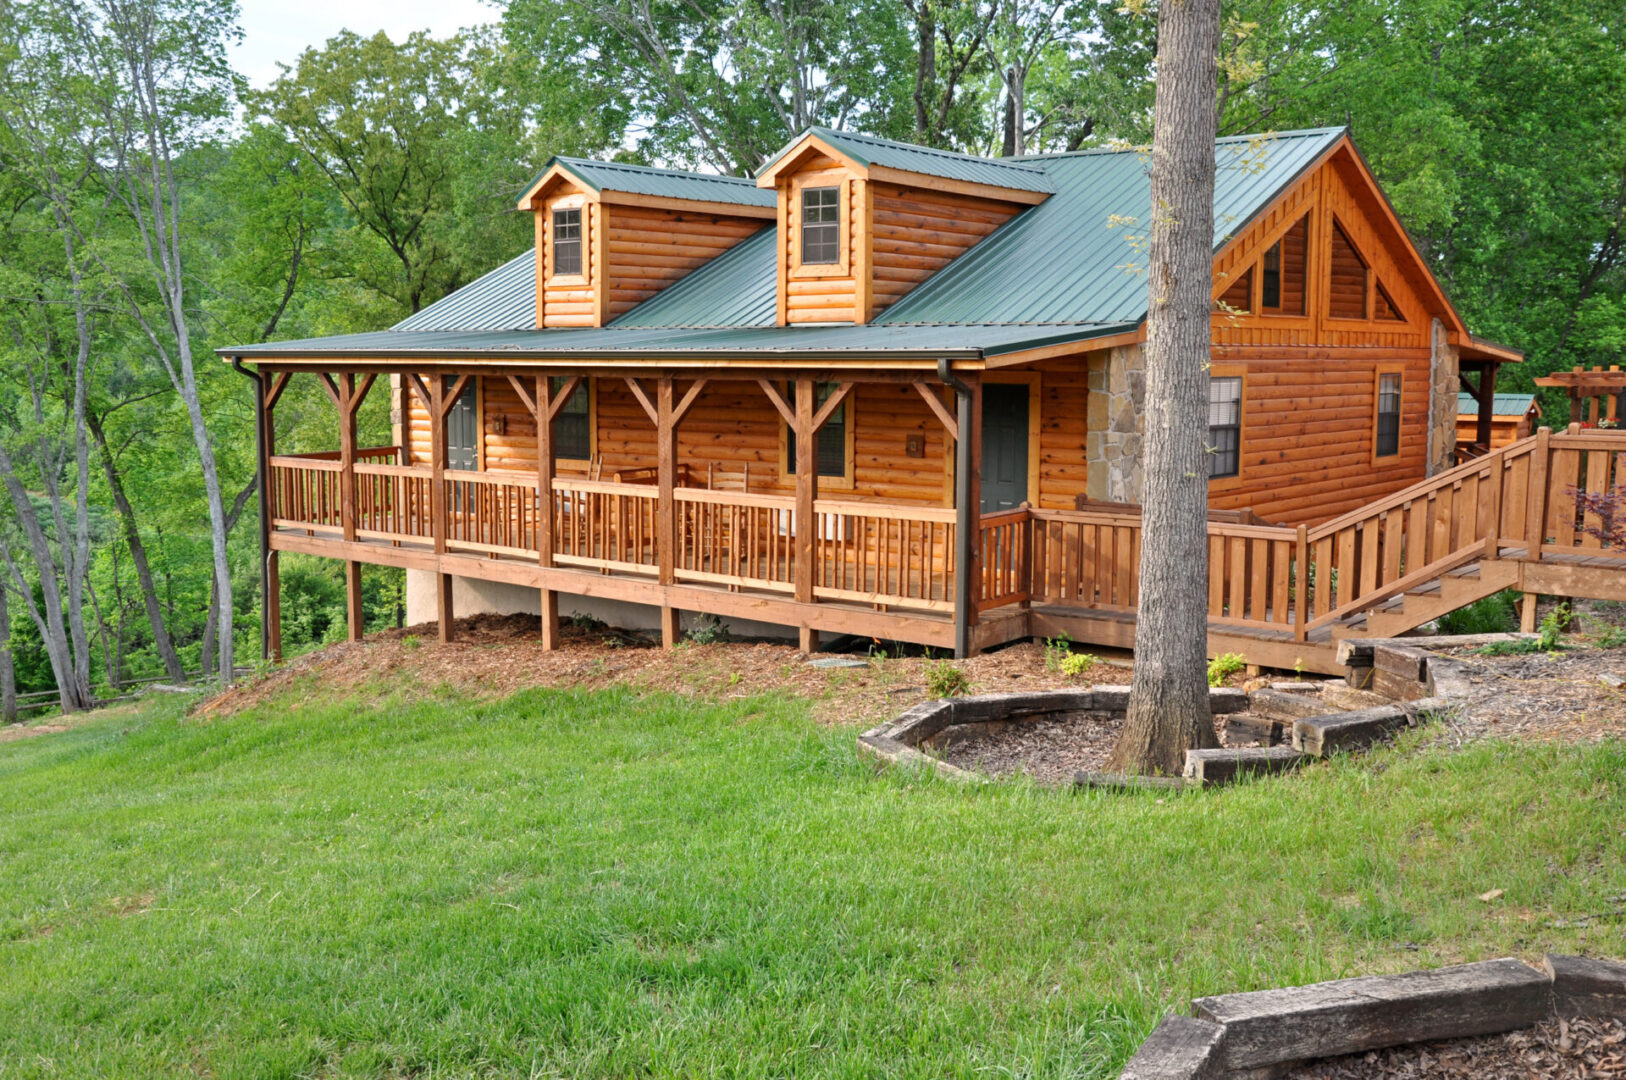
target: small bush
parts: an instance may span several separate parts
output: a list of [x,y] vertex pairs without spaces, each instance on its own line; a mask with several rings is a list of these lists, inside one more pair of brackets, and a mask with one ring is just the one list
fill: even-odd
[[1047,670],[1059,671],[1064,669],[1064,662],[1072,653],[1073,641],[1068,633],[1064,631],[1056,637],[1046,639],[1044,645],[1045,666]]
[[409,651],[419,648],[421,644],[421,640],[417,634],[408,634],[401,641],[402,648]]
[[1607,628],[1596,637],[1596,645],[1601,648],[1615,648],[1626,644],[1626,627],[1613,626]]
[[718,616],[709,613],[702,616],[688,632],[687,636],[690,641],[700,645],[722,644],[730,641],[730,631]]
[[1516,608],[1520,595],[1516,590],[1504,590],[1442,616],[1437,621],[1438,631],[1443,634],[1473,634],[1510,632],[1517,624]]
[[927,685],[930,696],[934,698],[948,698],[962,695],[970,689],[970,678],[963,669],[948,661],[938,661],[927,664]]
[[1062,659],[1060,666],[1062,674],[1070,678],[1084,678],[1095,664],[1098,658],[1091,654],[1079,653],[1069,655]]
[[1492,643],[1475,651],[1480,655],[1493,656],[1522,655],[1558,651],[1567,647],[1559,638],[1572,619],[1571,612],[1567,605],[1560,605],[1542,619],[1536,640],[1524,639]]
[[1228,653],[1216,657],[1210,660],[1207,671],[1208,682],[1210,686],[1215,687],[1222,686],[1228,678],[1244,669],[1247,663],[1246,659],[1240,654]]
[[572,612],[569,617],[569,622],[573,627],[590,632],[598,632],[607,629],[607,623],[603,620],[592,615],[580,612]]

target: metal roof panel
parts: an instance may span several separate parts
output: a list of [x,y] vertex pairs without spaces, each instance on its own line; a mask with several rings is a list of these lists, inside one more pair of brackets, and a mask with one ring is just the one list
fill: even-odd
[[534,247],[524,253],[401,321],[390,329],[397,331],[468,330],[509,330],[535,327],[536,318],[536,260]]
[[889,140],[865,134],[812,126],[759,168],[759,173],[765,171],[778,161],[808,134],[815,136],[862,165],[876,165],[924,175],[1025,191],[1049,193],[1055,190],[1042,167],[1027,160],[985,158]]

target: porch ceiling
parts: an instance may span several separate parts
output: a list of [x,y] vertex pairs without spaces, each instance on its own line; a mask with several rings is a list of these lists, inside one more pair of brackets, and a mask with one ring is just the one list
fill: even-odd
[[881,367],[908,361],[975,361],[994,355],[1079,342],[1133,330],[1137,323],[1052,325],[945,325],[929,326],[849,325],[779,327],[685,328],[480,331],[383,331],[217,349],[219,356],[246,360],[365,361],[469,360],[482,363],[601,362],[653,367],[854,361]]

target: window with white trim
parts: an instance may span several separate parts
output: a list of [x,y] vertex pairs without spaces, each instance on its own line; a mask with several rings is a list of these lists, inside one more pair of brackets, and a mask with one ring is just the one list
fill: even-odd
[[809,187],[802,190],[801,264],[840,264],[840,187]]
[[556,276],[582,276],[582,210],[578,208],[561,208],[553,211],[552,228],[553,273]]
[[1241,414],[1243,382],[1241,376],[1229,377],[1211,377],[1209,387],[1209,431],[1208,438],[1210,479],[1239,475]]

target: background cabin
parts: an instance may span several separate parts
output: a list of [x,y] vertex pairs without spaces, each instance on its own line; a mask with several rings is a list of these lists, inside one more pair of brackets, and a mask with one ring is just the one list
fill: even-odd
[[[1489,448],[1495,449],[1532,435],[1543,413],[1535,394],[1495,393],[1492,407]],[[1479,404],[1472,393],[1464,392],[1458,395],[1457,439],[1459,444],[1472,444],[1477,441],[1479,417]]]

